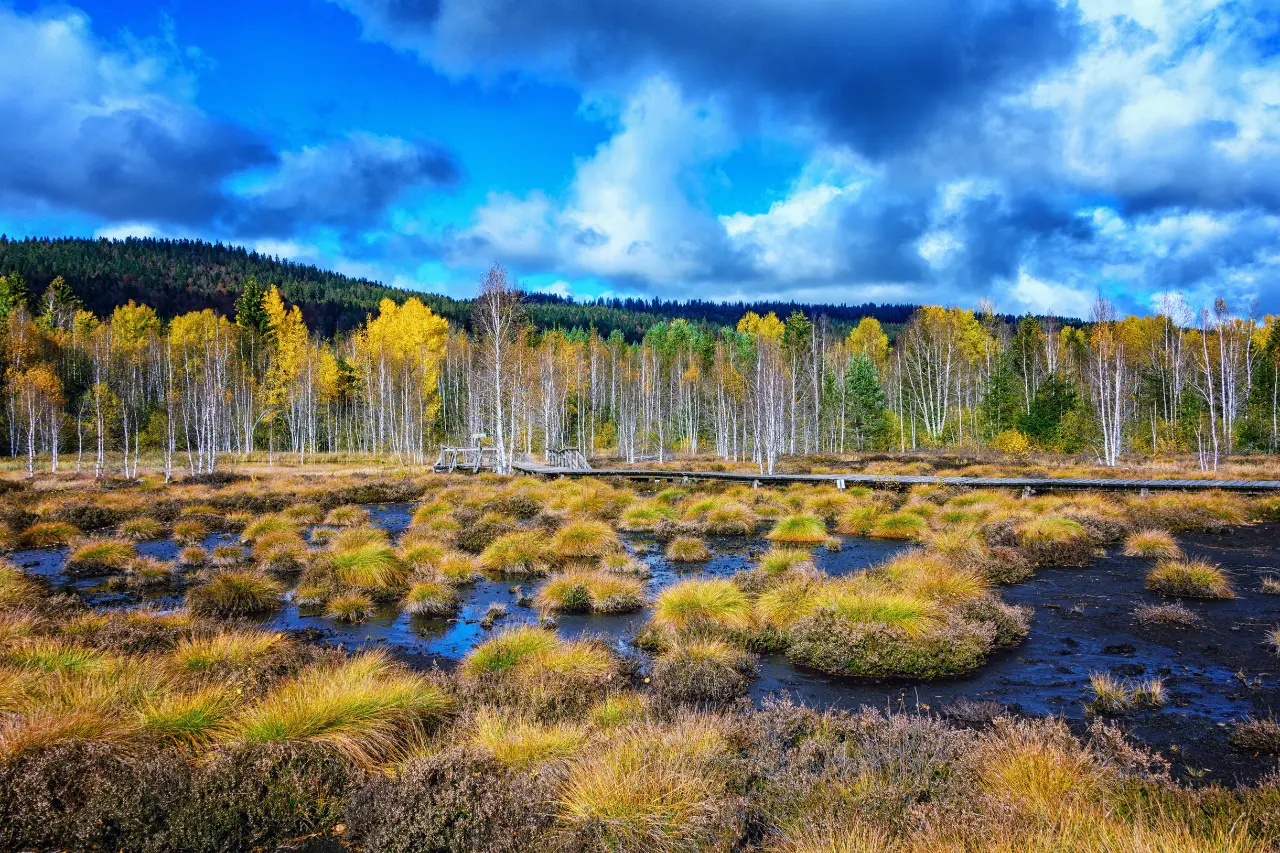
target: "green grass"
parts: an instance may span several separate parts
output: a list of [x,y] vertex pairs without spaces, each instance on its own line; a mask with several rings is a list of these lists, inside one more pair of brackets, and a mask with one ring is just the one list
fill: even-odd
[[907,593],[881,591],[838,584],[833,584],[824,589],[819,598],[819,607],[829,611],[842,620],[854,623],[873,623],[901,629],[910,637],[922,634],[934,626],[939,618],[939,612],[936,604],[924,598]]
[[818,545],[824,543],[827,537],[826,525],[818,516],[804,514],[785,516],[778,520],[766,537],[772,541],[780,543],[798,545]]
[[27,577],[24,572],[16,567],[0,561],[0,607],[12,607],[33,602],[39,597],[40,587],[36,582]]
[[924,536],[928,528],[927,522],[919,515],[913,512],[898,512],[878,518],[868,531],[868,535],[874,538],[896,540],[918,540]]
[[166,529],[164,524],[156,519],[144,516],[140,516],[123,522],[118,526],[117,531],[121,537],[135,542],[142,541],[156,540],[164,537]]
[[661,523],[674,517],[674,513],[669,506],[652,502],[639,501],[626,508],[622,513],[619,520],[619,529],[635,532],[646,532],[655,530]]
[[1236,597],[1228,578],[1218,566],[1205,560],[1163,560],[1148,572],[1146,579],[1146,588],[1166,596],[1209,599],[1228,599]]
[[813,612],[818,605],[818,583],[809,577],[797,577],[786,581],[760,594],[754,605],[755,612],[763,623],[778,630],[786,631],[793,625]]
[[189,692],[167,693],[144,705],[139,711],[141,729],[148,736],[163,743],[192,747],[209,743],[226,732],[228,718],[237,704],[235,694],[227,686],[212,686]]
[[107,666],[108,658],[102,652],[73,642],[44,637],[38,637],[21,641],[3,653],[4,658],[14,666],[52,673],[81,673],[99,670]]
[[279,606],[284,587],[267,575],[246,571],[222,570],[212,574],[206,582],[192,588],[187,595],[187,603],[192,612],[203,615],[224,616],[245,615],[273,610]]
[[403,587],[409,575],[409,570],[397,557],[393,549],[387,545],[372,544],[360,546],[350,550],[333,553],[329,558],[334,579],[343,586],[353,589],[381,592],[393,591]]
[[176,522],[172,527],[173,538],[181,544],[193,545],[201,543],[207,534],[207,528],[200,522],[187,520]]
[[778,574],[793,571],[811,571],[815,569],[811,553],[804,549],[780,547],[774,547],[763,555],[757,565],[760,569],[771,574]]
[[252,543],[271,534],[288,533],[300,538],[299,527],[297,522],[283,515],[265,515],[254,520],[245,526],[241,533],[241,541],[245,543]]
[[370,516],[367,510],[357,505],[343,505],[330,510],[323,520],[324,525],[342,527],[355,527],[367,524]]
[[666,588],[658,596],[653,609],[652,622],[656,627],[681,633],[711,631],[728,631],[746,629],[753,622],[751,605],[741,590],[728,579],[687,579]]
[[500,763],[508,767],[525,769],[550,761],[568,760],[580,754],[587,741],[589,733],[584,726],[570,722],[546,724],[486,707],[476,715],[470,739],[472,744],[491,755]]
[[281,685],[255,705],[240,712],[230,722],[226,738],[259,743],[309,743],[328,748],[362,766],[372,766],[404,753],[419,742],[428,725],[440,722],[452,712],[454,700],[446,691],[419,675],[404,671],[379,652],[364,652],[339,663],[313,667]]
[[497,673],[513,668],[529,657],[558,648],[559,642],[554,633],[532,626],[521,626],[503,631],[473,649],[464,659],[461,666],[464,673],[476,677],[489,673]]

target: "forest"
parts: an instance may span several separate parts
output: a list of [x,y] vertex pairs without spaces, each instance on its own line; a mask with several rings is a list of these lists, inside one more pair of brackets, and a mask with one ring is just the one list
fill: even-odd
[[[217,305],[170,314],[134,299],[94,309],[61,274],[41,288],[19,270],[0,277],[0,317],[4,330],[4,416],[9,453],[56,470],[73,454],[75,466],[102,474],[111,459],[134,475],[142,451],[160,453],[166,472],[210,473],[225,454],[290,452],[300,460],[324,452],[375,454],[421,465],[441,442],[467,442],[478,434],[495,447],[500,471],[519,456],[562,446],[633,461],[706,453],[772,473],[780,457],[887,449],[988,447],[1020,456],[1039,449],[1116,466],[1126,454],[1192,453],[1203,470],[1214,470],[1224,455],[1243,451],[1274,452],[1280,444],[1280,332],[1274,318],[1241,318],[1223,301],[1198,312],[1173,298],[1152,316],[1120,317],[1101,299],[1088,322],[998,316],[989,308],[925,306],[913,310],[891,340],[886,323],[867,315],[850,325],[820,309],[744,313],[722,325],[682,318],[647,320],[638,339],[591,324],[561,328],[542,319],[550,304],[524,295],[499,265],[489,271],[461,320],[455,302],[361,286],[349,292],[337,277],[283,264],[285,285],[314,287],[319,299],[299,304],[280,282],[245,276],[225,310]],[[307,319],[332,309],[340,316],[377,297],[361,322],[330,334]],[[153,294],[172,310],[177,303],[171,289]],[[588,321],[596,308],[561,303]],[[69,262],[72,276],[98,275]]]
[[[434,294],[404,290],[261,254],[239,247],[201,241],[133,238],[123,240],[66,238],[12,240],[0,235],[0,274],[18,275],[35,294],[41,292],[59,276],[85,308],[102,317],[130,299],[153,307],[162,319],[207,308],[229,315],[248,278],[276,284],[285,299],[299,306],[309,329],[327,337],[356,327],[387,298],[400,304],[412,296],[452,323],[467,326],[471,302]],[[814,309],[801,303],[772,301],[727,303],[698,300],[679,301],[633,298],[574,300],[553,294],[525,293],[524,302],[528,320],[541,329],[595,328],[605,338],[616,330],[629,342],[636,342],[655,323],[678,318],[709,327],[732,325],[746,312],[787,314]],[[892,330],[907,321],[915,306],[866,304],[856,305],[825,305],[819,309],[837,328],[852,326],[865,316],[875,317]]]

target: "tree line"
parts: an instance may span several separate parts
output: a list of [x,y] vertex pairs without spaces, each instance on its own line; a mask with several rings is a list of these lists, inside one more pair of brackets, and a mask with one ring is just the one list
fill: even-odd
[[[247,279],[275,283],[285,299],[299,306],[309,328],[327,337],[354,329],[387,298],[401,304],[412,296],[455,325],[470,328],[471,302],[434,294],[416,293],[223,244],[197,240],[41,238],[12,240],[0,235],[0,274],[15,273],[37,294],[59,276],[88,311],[103,317],[130,300],[152,306],[162,319],[207,308],[230,315]],[[732,325],[748,311],[786,316],[797,310],[812,311],[810,306],[784,301],[722,303],[699,300],[679,301],[630,297],[577,300],[547,293],[525,293],[523,300],[527,319],[540,329],[596,328],[605,337],[618,330],[628,342],[637,342],[655,323],[678,318],[706,327]],[[877,317],[891,332],[907,320],[916,306],[865,303],[858,305],[826,305],[820,309],[832,324],[846,329],[865,316]]]
[[1280,323],[1235,315],[1223,301],[1198,312],[1172,298],[1155,315],[1119,317],[1100,299],[1089,322],[1003,317],[991,311],[927,305],[913,310],[893,340],[874,316],[842,327],[821,312],[745,312],[731,324],[715,326],[679,318],[655,321],[635,340],[590,326],[564,329],[541,327],[527,298],[497,265],[485,277],[464,323],[435,310],[427,298],[384,299],[351,329],[324,335],[278,285],[247,277],[229,313],[206,307],[165,318],[152,307],[131,300],[99,315],[59,276],[36,294],[18,272],[0,277],[5,426],[11,455],[26,457],[31,472],[46,455],[52,470],[70,464],[102,474],[110,460],[135,476],[142,451],[159,452],[166,472],[209,473],[227,453],[291,453],[301,460],[320,452],[388,454],[408,463],[429,462],[438,443],[470,443],[477,434],[496,447],[499,467],[507,470],[517,456],[566,447],[638,461],[681,453],[712,454],[772,471],[782,456],[884,449],[991,446],[1017,454],[1035,450],[1090,455],[1112,466],[1126,453],[1193,452],[1206,470],[1240,449],[1275,453],[1280,446]]

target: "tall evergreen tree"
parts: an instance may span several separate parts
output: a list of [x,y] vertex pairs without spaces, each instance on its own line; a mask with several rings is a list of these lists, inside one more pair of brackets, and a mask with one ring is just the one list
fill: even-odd
[[846,424],[854,438],[856,448],[860,450],[875,443],[884,433],[888,426],[887,411],[888,401],[875,366],[871,358],[865,355],[859,355],[850,359],[845,378],[846,390]]

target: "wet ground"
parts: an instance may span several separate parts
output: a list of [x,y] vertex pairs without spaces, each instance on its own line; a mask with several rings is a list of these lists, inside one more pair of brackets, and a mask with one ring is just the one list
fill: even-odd
[[[810,706],[852,708],[863,706],[945,711],[959,700],[995,702],[1028,715],[1058,715],[1084,727],[1091,673],[1105,671],[1124,677],[1162,677],[1168,698],[1164,707],[1136,710],[1115,720],[1168,758],[1183,778],[1225,782],[1247,781],[1277,768],[1276,759],[1235,753],[1226,742],[1231,720],[1280,713],[1280,658],[1262,644],[1266,630],[1280,623],[1280,597],[1257,592],[1262,576],[1280,573],[1280,524],[1245,527],[1223,534],[1196,534],[1180,537],[1188,556],[1212,559],[1230,574],[1240,597],[1229,601],[1182,602],[1204,620],[1198,629],[1140,628],[1132,618],[1135,607],[1162,600],[1142,587],[1149,562],[1110,554],[1084,569],[1042,569],[1029,581],[1000,589],[1005,600],[1035,610],[1028,640],[968,677],[942,682],[872,682],[833,678],[792,668],[783,656],[764,656],[750,694],[758,702],[772,695],[788,695]],[[287,604],[261,624],[295,633],[303,639],[348,647],[379,646],[417,667],[449,667],[490,634],[480,622],[492,605],[507,608],[498,626],[538,621],[538,614],[520,600],[535,593],[539,582],[482,581],[464,589],[464,603],[454,619],[417,619],[390,606],[363,623],[348,626]],[[626,548],[650,566],[649,588],[652,593],[682,577],[731,574],[747,567],[768,547],[762,539],[711,538],[714,560],[689,567],[668,563],[656,542],[633,536]],[[12,561],[103,606],[178,606],[182,589],[141,594],[113,589],[99,577],[67,581],[60,573],[65,548],[14,552]],[[629,640],[648,617],[642,612],[612,616],[560,616],[557,628],[565,636],[602,635],[623,654],[637,654]],[[881,561],[904,547],[897,543],[847,537],[840,553],[814,552],[820,569],[841,575]],[[395,535],[407,526],[413,508],[408,504],[371,508],[374,522]],[[173,560],[178,549],[171,540],[139,544],[140,553]],[[236,541],[231,534],[211,535],[205,548]]]

